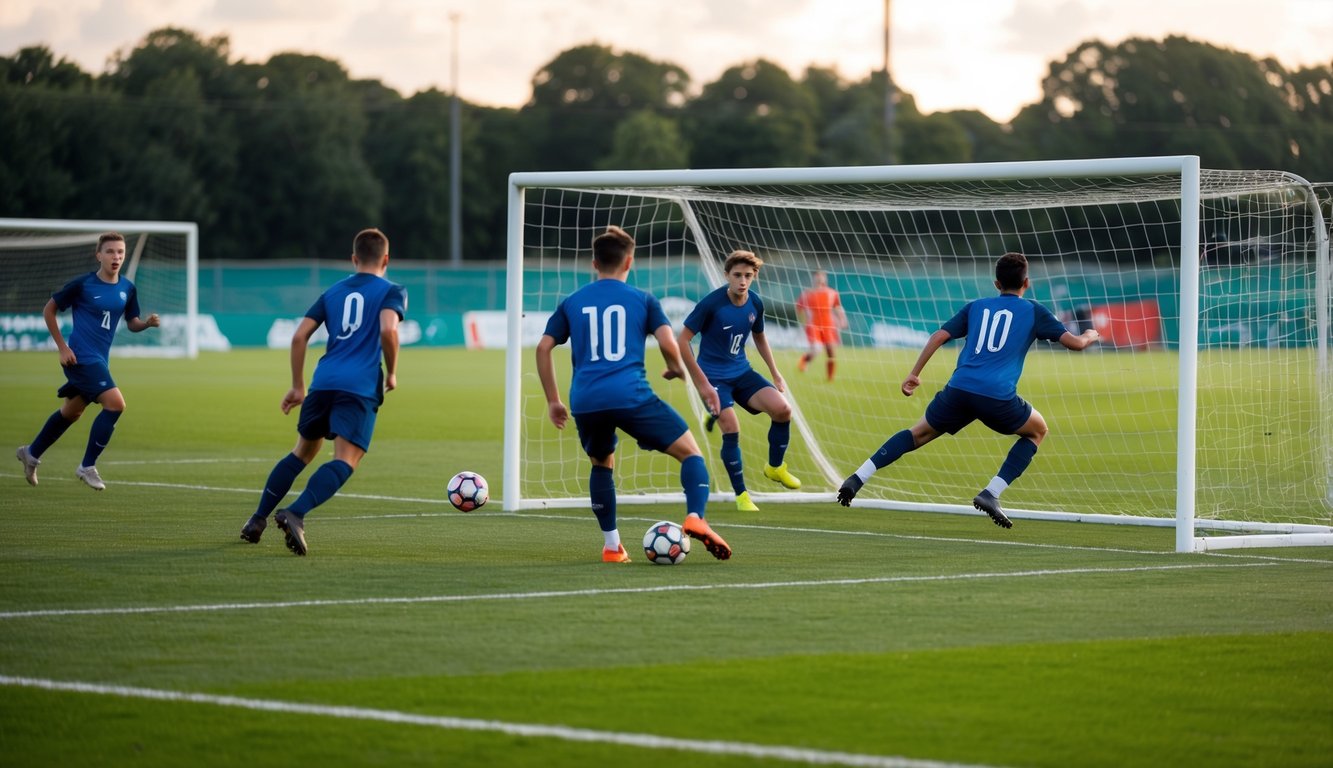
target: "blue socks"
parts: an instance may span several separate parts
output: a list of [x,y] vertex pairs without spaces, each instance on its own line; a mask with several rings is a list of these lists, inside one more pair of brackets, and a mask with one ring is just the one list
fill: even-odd
[[94,420],[90,433],[84,457],[81,466],[86,467],[95,466],[97,459],[110,441],[116,423],[123,412],[103,409]]
[[902,455],[915,449],[914,440],[909,430],[904,429],[892,435],[870,459],[876,469],[881,469],[899,459]]
[[1010,484],[1022,474],[1030,464],[1038,449],[1035,443],[1025,437],[1019,439],[1011,448],[997,475],[1002,480]]
[[617,529],[616,493],[614,481],[613,470],[609,467],[592,465],[589,485],[592,510],[598,521],[600,527],[603,532],[609,532]]
[[53,444],[60,438],[73,422],[66,420],[58,408],[49,418],[29,446],[29,451],[34,458],[38,458]]
[[686,513],[698,515],[704,517],[706,510],[706,505],[710,491],[710,482],[706,464],[702,456],[696,455],[686,458],[681,465],[680,478],[686,499]]
[[725,470],[729,475],[734,492],[738,496],[747,491],[744,479],[741,452],[739,444],[739,433],[723,433],[720,454]]
[[331,498],[353,474],[353,468],[344,461],[335,459],[320,466],[312,476],[297,501],[288,508],[291,512],[302,518],[311,510]]
[[789,441],[791,422],[772,422],[768,433],[769,451],[768,465],[772,467],[778,467],[782,466]]
[[261,493],[259,504],[253,516],[257,518],[266,518],[281,502],[285,498],[296,478],[307,466],[294,453],[290,453],[275,465]]

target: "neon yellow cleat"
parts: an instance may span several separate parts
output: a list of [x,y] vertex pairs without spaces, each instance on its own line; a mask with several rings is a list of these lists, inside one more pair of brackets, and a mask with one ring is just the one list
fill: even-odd
[[787,468],[785,461],[780,467],[765,466],[764,471],[764,476],[769,479],[780,483],[787,488],[795,490],[800,488],[802,484],[800,480],[792,475]]
[[736,498],[736,506],[738,511],[745,512],[759,512],[759,507],[753,501],[747,491],[740,493]]

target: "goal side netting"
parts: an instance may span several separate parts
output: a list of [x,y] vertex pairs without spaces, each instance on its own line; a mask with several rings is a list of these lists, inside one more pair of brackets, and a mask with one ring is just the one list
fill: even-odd
[[[135,284],[143,317],[156,312],[162,321],[159,328],[134,334],[121,322],[112,347],[112,355],[197,356],[199,331],[197,290],[198,280],[198,227],[191,222],[104,221],[0,218],[0,349],[7,351],[55,349],[41,313],[52,294],[73,278],[99,268],[94,254],[100,233],[117,232],[125,236],[126,258],[121,274]],[[72,330],[70,314],[62,311],[58,316],[65,337]]]
[[[588,461],[571,429],[557,431],[548,421],[532,350],[557,302],[592,279],[589,244],[609,223],[625,227],[638,241],[630,283],[658,295],[676,330],[697,299],[724,283],[721,264],[733,249],[754,250],[766,262],[753,289],[765,299],[767,333],[797,412],[787,462],[804,486],[792,493],[763,478],[768,419],[739,413],[747,483],[756,501],[831,502],[838,484],[894,433],[915,423],[951,373],[961,341],[948,343],[930,362],[916,396],[905,398],[897,391],[927,337],[968,300],[994,294],[993,262],[1006,251],[1024,252],[1031,262],[1032,298],[1048,306],[1074,332],[1097,327],[1104,341],[1080,354],[1040,341],[1029,355],[1018,391],[1044,415],[1052,430],[1029,470],[1005,494],[1006,509],[1021,517],[1177,526],[1179,550],[1333,542],[1333,390],[1328,359],[1330,298],[1327,228],[1311,185],[1286,173],[1199,170],[1197,157],[930,166],[517,174],[511,177],[505,507],[586,506]],[[857,507],[970,513],[970,499],[996,472],[1014,438],[975,425],[931,444],[881,471],[857,498]],[[831,382],[822,355],[803,373],[795,366],[806,345],[795,303],[816,269],[825,271],[849,318]],[[616,454],[620,502],[681,500],[676,461],[623,440]],[[720,434],[705,432],[700,399],[688,384],[660,380],[661,360],[649,349],[649,373],[659,394],[689,420],[709,466],[716,503],[733,498],[719,457]],[[556,349],[561,390],[568,393],[569,353]],[[751,349],[751,364],[763,375],[768,370]]]

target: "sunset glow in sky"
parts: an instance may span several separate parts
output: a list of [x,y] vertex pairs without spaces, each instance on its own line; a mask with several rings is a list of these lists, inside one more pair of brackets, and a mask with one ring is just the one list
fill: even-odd
[[[259,62],[280,51],[313,53],[340,61],[354,77],[378,79],[406,95],[431,87],[450,89],[451,13],[459,14],[459,92],[468,101],[491,106],[520,106],[530,95],[532,75],[562,51],[589,41],[680,65],[690,74],[696,90],[731,66],[763,57],[779,64],[797,78],[809,64],[836,68],[845,79],[858,80],[882,66],[884,0],[477,0],[4,0],[0,5],[0,55],[12,55],[22,47],[40,44],[98,74],[116,50],[135,46],[151,29],[179,26],[205,36],[228,35],[233,57]],[[1041,78],[1051,62],[1090,37],[1114,44],[1128,37],[1187,36],[1261,57],[1273,56],[1289,68],[1333,62],[1333,0],[892,0],[891,68],[899,88],[915,97],[922,112],[976,107],[1002,123],[1039,98]]]

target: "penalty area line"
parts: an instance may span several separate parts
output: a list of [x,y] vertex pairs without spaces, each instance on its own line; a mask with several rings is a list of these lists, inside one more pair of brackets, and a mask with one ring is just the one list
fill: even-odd
[[114,608],[50,609],[0,612],[0,621],[31,618],[159,614],[284,609],[292,608],[427,604],[593,597],[609,595],[746,590],[754,590],[992,580],[1019,578],[1160,572],[1166,571],[1274,567],[1275,563],[1201,563],[1169,565],[1051,569],[1005,572],[983,572],[910,576],[892,576],[768,582],[746,582],[726,584],[663,585],[640,587],[619,587],[527,592],[354,598],[163,606],[134,606]]
[[446,730],[488,732],[527,738],[550,738],[573,742],[609,744],[650,749],[715,755],[738,756],[817,765],[834,765],[870,768],[987,768],[979,765],[909,758],[717,740],[686,739],[649,734],[598,730],[567,726],[427,715],[391,710],[329,705],[125,686],[0,675],[0,685],[49,691],[101,695],[166,702],[208,705],[254,711],[336,718],[438,728]]

